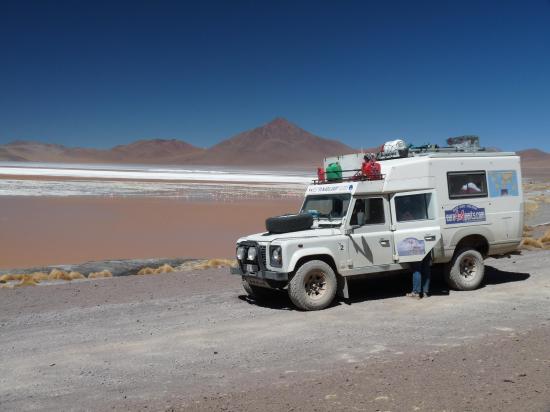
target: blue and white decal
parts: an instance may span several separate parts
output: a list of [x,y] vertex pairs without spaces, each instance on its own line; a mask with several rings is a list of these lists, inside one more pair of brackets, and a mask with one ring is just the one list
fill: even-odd
[[307,194],[335,193],[336,194],[349,193],[353,193],[353,192],[357,185],[357,183],[338,183],[336,184],[329,184],[311,185],[307,188],[306,193]]
[[457,206],[450,210],[445,210],[445,216],[446,224],[456,224],[476,222],[481,222],[486,221],[486,216],[485,209],[469,204],[462,204]]
[[503,170],[501,171],[489,171],[488,177],[489,187],[489,192],[491,197],[519,196],[518,185],[518,181],[517,174],[515,170]]
[[404,256],[423,255],[425,254],[425,241],[413,237],[409,237],[400,241],[397,246],[397,251],[400,256]]

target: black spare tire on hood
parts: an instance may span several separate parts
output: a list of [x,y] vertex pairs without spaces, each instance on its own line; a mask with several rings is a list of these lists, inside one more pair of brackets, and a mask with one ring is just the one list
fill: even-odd
[[277,234],[280,233],[285,233],[298,231],[310,229],[313,224],[313,217],[308,213],[301,213],[299,214],[291,214],[273,217],[266,219],[266,228],[268,232]]

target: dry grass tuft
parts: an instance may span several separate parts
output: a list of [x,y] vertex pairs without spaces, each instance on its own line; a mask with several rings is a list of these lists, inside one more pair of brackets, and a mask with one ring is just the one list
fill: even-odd
[[66,271],[57,269],[53,268],[48,276],[49,281],[50,280],[61,280],[70,281],[71,279],[69,275]]
[[539,208],[539,204],[534,202],[528,201],[524,203],[524,213],[526,217],[530,217],[534,215],[536,215],[535,214]]
[[164,265],[158,267],[158,268],[154,269],[150,267],[146,267],[139,270],[137,274],[140,275],[149,275],[167,273],[174,272],[175,270],[172,266],[168,264],[164,264]]
[[21,281],[25,275],[23,274],[7,274],[0,276],[0,282],[5,283],[9,281]]
[[157,268],[156,271],[158,273],[170,273],[175,271],[175,270],[171,265],[167,264],[163,264],[163,265]]
[[545,246],[537,239],[536,239],[529,237],[525,237],[527,238],[523,238],[522,243],[521,241],[520,247],[525,247],[525,246],[538,248],[541,249]]
[[526,225],[525,224],[523,228],[523,232],[522,236],[525,237],[531,237],[532,233],[534,229],[533,227]]
[[34,272],[30,274],[30,275],[34,281],[39,282],[46,280],[50,279],[49,278],[48,274],[47,274],[43,272]]
[[39,282],[35,281],[31,275],[24,275],[20,283],[19,283],[13,286],[16,287],[36,286]]
[[550,230],[547,230],[543,236],[538,240],[543,243],[550,242]]
[[69,276],[71,280],[81,279],[85,279],[86,277],[82,274],[80,272],[72,271],[67,275]]
[[550,184],[548,183],[524,183],[523,186],[523,190],[527,192],[542,191],[544,191],[550,189]]
[[543,194],[535,196],[529,198],[528,199],[537,203],[546,203],[544,204],[550,203],[550,197],[546,196]]
[[146,267],[141,269],[140,269],[137,274],[138,275],[148,275],[155,274],[155,269],[154,269],[150,267]]
[[107,278],[113,277],[112,273],[110,271],[106,270],[103,270],[99,272],[93,272],[88,275],[88,279]]
[[193,266],[193,269],[200,270],[204,269],[213,268],[231,267],[236,265],[236,260],[234,259],[210,259],[205,261],[204,261]]

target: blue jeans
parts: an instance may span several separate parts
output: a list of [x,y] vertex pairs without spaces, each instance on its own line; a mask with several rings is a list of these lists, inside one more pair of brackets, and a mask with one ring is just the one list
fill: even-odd
[[421,293],[428,294],[429,292],[430,281],[431,273],[431,255],[430,253],[420,262],[415,262],[412,266],[414,271],[412,276],[413,284],[412,292],[420,294]]

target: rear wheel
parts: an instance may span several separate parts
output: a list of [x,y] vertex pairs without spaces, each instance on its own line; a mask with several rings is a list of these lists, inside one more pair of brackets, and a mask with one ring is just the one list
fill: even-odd
[[299,309],[310,311],[323,309],[331,304],[336,294],[337,286],[337,281],[336,276],[333,270],[327,263],[317,260],[313,260],[303,264],[298,270],[289,283],[288,288],[288,293],[291,300]]
[[457,290],[473,290],[478,288],[484,277],[484,261],[481,253],[473,249],[462,249],[455,254],[446,274],[446,280],[450,287]]

